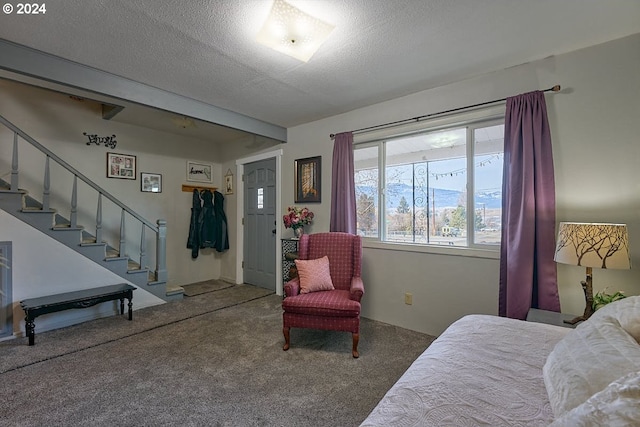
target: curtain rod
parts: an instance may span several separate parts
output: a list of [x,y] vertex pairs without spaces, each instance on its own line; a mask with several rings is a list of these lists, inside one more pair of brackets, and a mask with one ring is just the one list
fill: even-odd
[[[406,123],[423,119],[434,116],[455,112],[472,108],[491,104],[505,101],[509,98],[504,98],[495,100],[457,108],[430,114],[419,116],[413,118],[401,120],[373,126],[363,128],[352,131],[352,133],[356,133],[374,129],[383,128]],[[542,91],[544,92],[548,92],[550,91],[557,92],[561,90],[561,85],[556,85],[552,87]],[[333,139],[335,138],[335,134],[330,134],[330,138]]]

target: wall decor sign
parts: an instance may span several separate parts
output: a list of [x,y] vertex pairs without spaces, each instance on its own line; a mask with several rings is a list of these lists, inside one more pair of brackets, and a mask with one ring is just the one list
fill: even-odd
[[321,156],[313,157],[295,160],[295,203],[321,202]]
[[88,139],[87,145],[95,144],[96,145],[104,144],[104,146],[112,149],[116,148],[117,142],[115,139],[117,135],[105,136],[99,136],[96,134],[87,134],[86,132],[82,132]]
[[191,161],[187,161],[187,181],[202,182],[212,183],[212,164]]
[[162,175],[154,173],[149,173],[141,172],[141,191],[143,192],[162,193]]
[[233,174],[229,168],[225,177],[225,194],[230,195],[228,194],[233,194]]
[[115,178],[136,180],[136,156],[116,153],[107,152],[107,178]]

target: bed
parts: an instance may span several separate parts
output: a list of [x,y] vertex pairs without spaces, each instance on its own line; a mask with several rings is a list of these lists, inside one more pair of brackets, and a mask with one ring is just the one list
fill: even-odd
[[604,307],[575,329],[485,315],[468,315],[453,323],[409,368],[386,394],[360,426],[535,426],[640,425],[640,297],[630,297]]

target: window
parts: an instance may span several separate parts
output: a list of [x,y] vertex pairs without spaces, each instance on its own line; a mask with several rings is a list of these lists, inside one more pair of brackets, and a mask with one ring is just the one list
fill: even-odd
[[500,244],[501,230],[502,181],[504,120],[500,118],[452,125],[435,127],[422,124],[422,129],[400,136],[390,135],[379,140],[358,142],[354,147],[358,234],[388,242],[465,247],[496,247]]

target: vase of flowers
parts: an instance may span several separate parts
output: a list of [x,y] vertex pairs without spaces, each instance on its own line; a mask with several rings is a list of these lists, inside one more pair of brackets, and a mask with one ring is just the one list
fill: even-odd
[[292,228],[294,232],[295,238],[300,238],[303,233],[304,235],[304,226],[310,224],[314,218],[314,214],[307,207],[301,208],[293,206],[287,207],[287,213],[283,217],[283,221],[286,228]]

